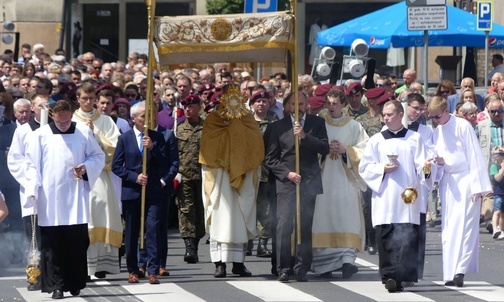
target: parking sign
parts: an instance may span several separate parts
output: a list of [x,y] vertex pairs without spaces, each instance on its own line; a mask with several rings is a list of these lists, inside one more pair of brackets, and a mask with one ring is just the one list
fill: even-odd
[[493,5],[492,1],[478,1],[477,6],[478,7],[477,14],[477,30],[487,31],[491,31],[492,29],[492,22]]
[[252,13],[271,12],[277,12],[278,0],[245,0],[244,7],[244,13]]

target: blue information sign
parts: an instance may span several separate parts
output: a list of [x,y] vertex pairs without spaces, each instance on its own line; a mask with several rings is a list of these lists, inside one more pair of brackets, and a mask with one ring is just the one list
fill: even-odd
[[252,13],[271,12],[277,12],[278,0],[245,0],[244,11],[244,13]]
[[478,1],[477,3],[478,7],[477,14],[477,30],[491,31],[492,29],[492,17],[493,5],[492,1]]

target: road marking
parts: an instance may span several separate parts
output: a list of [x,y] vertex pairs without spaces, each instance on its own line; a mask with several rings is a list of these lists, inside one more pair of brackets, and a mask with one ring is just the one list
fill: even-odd
[[333,284],[358,294],[366,297],[375,301],[384,302],[402,302],[406,301],[411,302],[433,302],[435,301],[430,299],[414,293],[405,291],[397,293],[388,293],[384,286],[380,281],[372,282],[362,282],[352,281],[350,282],[330,282]]
[[378,270],[378,266],[377,265],[367,261],[360,258],[358,258],[355,260],[355,264],[357,264],[361,266],[367,267],[374,270]]
[[255,296],[267,302],[280,302],[285,301],[294,302],[298,301],[315,302],[322,302],[317,298],[305,293],[286,284],[276,281],[227,281],[227,283],[239,289]]
[[27,276],[25,275],[23,276],[14,276],[4,277],[0,277],[0,281],[5,281],[22,280],[26,280]]
[[[464,287],[452,287],[444,286],[447,288],[458,291],[462,293],[485,301],[500,302],[504,302],[504,288],[497,286],[495,286],[489,283],[481,281],[464,281]],[[433,283],[443,286],[445,282],[441,281],[437,281]]]
[[202,302],[206,302],[195,295],[185,290],[179,286],[173,283],[162,283],[158,285],[153,285],[146,283],[139,284],[134,284],[122,285],[123,288],[140,300],[146,302],[173,301],[181,301]]

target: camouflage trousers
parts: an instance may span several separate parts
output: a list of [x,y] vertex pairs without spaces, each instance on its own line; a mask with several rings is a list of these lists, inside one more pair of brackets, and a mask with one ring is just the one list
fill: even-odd
[[202,184],[201,180],[188,180],[190,181],[183,180],[179,186],[177,194],[176,204],[178,209],[179,229],[182,238],[193,238],[200,239],[205,235],[204,214],[202,195]]
[[259,238],[271,238],[271,221],[270,208],[270,204],[267,193],[268,183],[266,182],[260,182],[258,191],[257,200],[257,205],[256,203],[257,209],[257,234]]

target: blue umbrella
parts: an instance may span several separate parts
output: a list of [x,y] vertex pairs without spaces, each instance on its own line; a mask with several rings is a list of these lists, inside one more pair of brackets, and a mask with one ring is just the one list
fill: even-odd
[[[424,47],[424,31],[407,31],[407,7],[404,1],[332,27],[318,33],[317,41],[320,46],[350,46],[355,39],[360,38],[367,42],[370,48],[383,49],[389,48],[391,43],[393,47]],[[447,4],[447,21],[448,25],[446,30],[436,30],[428,31],[428,46],[449,46],[485,47],[485,31],[477,31],[477,16]],[[504,48],[504,27],[494,22],[489,37],[489,48]]]

